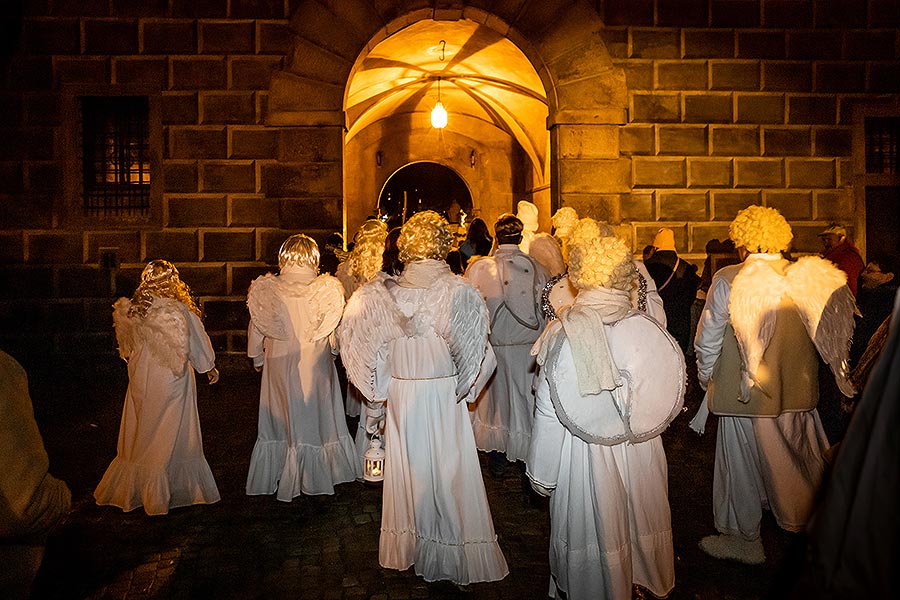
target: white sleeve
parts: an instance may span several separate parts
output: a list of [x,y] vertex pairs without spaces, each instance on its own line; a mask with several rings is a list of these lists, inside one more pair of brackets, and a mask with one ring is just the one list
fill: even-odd
[[698,378],[704,390],[712,374],[713,369],[721,351],[724,339],[724,335],[729,319],[728,309],[730,294],[730,282],[721,277],[714,277],[712,281],[698,325],[694,343],[695,353],[697,358]]
[[561,451],[565,437],[565,429],[557,416],[550,397],[550,388],[548,378],[544,375],[545,370],[541,369],[542,374],[539,379],[536,392],[536,404],[531,444],[529,450],[526,466],[526,473],[530,481],[546,490],[552,490],[556,487],[559,475]]
[[248,343],[247,354],[249,358],[253,359],[253,365],[256,367],[262,366],[264,362],[264,348],[265,336],[259,329],[251,318],[248,328]]
[[205,373],[213,369],[215,365],[215,354],[209,338],[199,317],[191,311],[185,311],[187,314],[189,345],[189,359],[192,366],[200,373]]

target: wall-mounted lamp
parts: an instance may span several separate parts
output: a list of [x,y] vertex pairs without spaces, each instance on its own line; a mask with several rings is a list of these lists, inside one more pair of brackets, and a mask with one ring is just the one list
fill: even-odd
[[379,150],[375,153],[376,165],[381,168],[383,160],[383,155],[381,151]]
[[474,149],[473,149],[470,154],[470,168],[474,168],[476,164],[476,153]]

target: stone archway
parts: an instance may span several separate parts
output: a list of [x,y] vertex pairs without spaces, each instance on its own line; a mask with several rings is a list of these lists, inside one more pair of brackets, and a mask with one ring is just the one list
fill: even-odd
[[454,170],[441,164],[429,161],[421,161],[408,164],[398,169],[390,175],[382,188],[378,198],[378,214],[387,219],[389,226],[398,226],[408,217],[421,210],[432,210],[446,217],[449,223],[458,225],[461,211],[468,215],[472,215],[472,196],[464,179]]
[[[387,8],[362,0],[335,2],[308,0],[301,3],[292,17],[293,48],[282,71],[276,72],[271,79],[266,124],[293,128],[291,139],[310,143],[308,148],[287,149],[272,174],[296,182],[291,192],[340,207],[348,228],[343,183],[347,167],[342,151],[347,122],[344,107],[346,86],[360,57],[377,44],[411,24],[422,20],[451,21],[467,19],[489,27],[515,44],[529,60],[543,84],[548,109],[549,155],[547,175],[550,183],[547,213],[563,205],[572,205],[582,213],[619,223],[621,198],[630,192],[631,176],[630,160],[619,156],[617,127],[625,122],[627,97],[624,71],[614,65],[602,39],[603,24],[593,7],[583,0],[572,3],[531,0],[494,6],[480,2],[458,2],[447,8],[419,8],[415,2],[398,2]],[[367,166],[353,177],[375,177],[376,160],[373,151]]]

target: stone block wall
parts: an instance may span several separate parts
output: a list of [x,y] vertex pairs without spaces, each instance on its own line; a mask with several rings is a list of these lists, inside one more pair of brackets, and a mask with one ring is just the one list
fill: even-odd
[[[340,199],[333,191],[340,177],[340,147],[322,147],[316,136],[264,124],[271,75],[282,68],[293,43],[288,14],[296,3],[279,0],[168,0],[80,2],[56,0],[26,2],[15,51],[2,59],[6,77],[0,92],[0,347],[23,358],[48,354],[114,354],[115,346],[110,307],[117,296],[132,294],[145,261],[155,258],[171,259],[202,302],[206,325],[218,352],[242,353],[246,347],[247,312],[244,300],[250,281],[274,265],[278,246],[287,235],[302,230],[320,239],[342,226]],[[76,196],[66,183],[67,163],[77,149],[67,139],[76,95],[112,95],[124,89],[149,95],[158,115],[162,149],[151,218],[129,223],[81,218]]]
[[650,242],[660,226],[674,228],[679,252],[701,264],[708,239],[727,237],[727,225],[738,210],[753,202],[776,207],[791,221],[795,232],[794,251],[799,254],[821,251],[816,234],[831,220],[854,226],[853,153],[863,151],[852,147],[854,124],[851,119],[854,105],[871,101],[897,100],[900,95],[900,9],[895,1],[842,2],[775,0],[736,2],[729,0],[600,0],[599,11],[606,28],[602,34],[615,65],[625,70],[629,97],[629,122],[618,131],[621,156],[631,158],[631,197],[624,197],[620,213],[637,251]]
[[[110,307],[116,297],[132,293],[144,262],[157,257],[173,260],[199,296],[217,352],[243,353],[248,315],[243,301],[250,281],[270,268],[282,239],[300,230],[321,239],[343,225],[341,115],[310,112],[306,126],[274,126],[267,120],[273,73],[291,79],[305,94],[301,108],[330,107],[340,95],[359,41],[344,31],[329,37],[338,47],[308,47],[290,25],[323,15],[299,0],[25,0],[21,27],[4,26],[12,53],[0,52],[4,78],[0,94],[0,347],[20,356],[114,354]],[[700,263],[707,239],[726,237],[728,222],[750,202],[777,206],[794,224],[797,253],[818,251],[817,233],[829,220],[854,225],[853,160],[854,105],[900,99],[900,12],[896,0],[597,0],[593,3],[605,26],[601,40],[626,79],[629,109],[625,124],[551,131],[561,155],[554,173],[562,197],[582,213],[608,218],[641,249],[661,226],[673,227],[680,252]],[[151,218],[141,222],[93,221],[78,214],[71,183],[73,101],[80,89],[99,95],[134,89],[149,93],[160,145]],[[341,14],[363,20],[377,7],[390,19],[428,7],[432,15],[459,15],[461,6],[510,11],[509,3],[479,1],[361,3]],[[315,86],[286,68],[299,60],[323,81]],[[527,2],[537,16],[563,4]]]

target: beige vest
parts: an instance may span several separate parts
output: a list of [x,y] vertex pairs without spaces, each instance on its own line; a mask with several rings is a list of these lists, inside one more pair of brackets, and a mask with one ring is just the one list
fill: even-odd
[[757,370],[757,383],[751,389],[751,398],[745,403],[741,398],[741,367],[742,361],[734,331],[730,323],[726,326],[722,350],[713,370],[708,389],[709,408],[712,413],[722,416],[758,416],[775,417],[786,412],[805,412],[816,407],[818,400],[818,377],[819,359],[817,351],[802,321],[796,305],[788,296],[784,296],[778,307],[774,333]]

